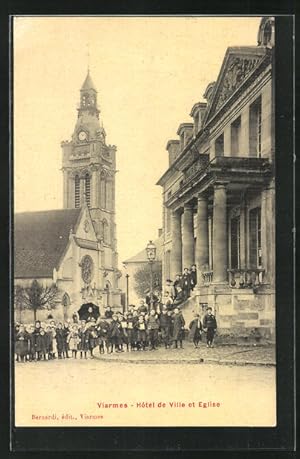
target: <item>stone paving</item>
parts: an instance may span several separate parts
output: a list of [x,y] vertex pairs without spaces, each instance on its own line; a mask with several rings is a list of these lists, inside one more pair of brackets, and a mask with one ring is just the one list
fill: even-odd
[[117,361],[129,363],[167,363],[212,363],[234,365],[269,365],[274,366],[276,363],[275,346],[254,346],[221,345],[211,348],[207,348],[205,344],[201,344],[196,350],[192,344],[185,342],[183,349],[165,349],[161,347],[154,351],[136,351],[117,353],[99,355],[96,350],[95,357],[106,361]]

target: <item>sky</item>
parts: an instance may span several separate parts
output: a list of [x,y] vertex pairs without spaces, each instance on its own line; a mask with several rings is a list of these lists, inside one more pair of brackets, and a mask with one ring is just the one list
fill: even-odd
[[232,46],[256,45],[260,17],[241,18],[189,17],[18,17],[14,19],[14,205],[15,212],[62,208],[61,141],[70,139],[75,126],[80,88],[87,74],[88,61],[93,81],[98,91],[98,103],[107,137],[107,143],[117,145],[116,204],[116,214],[118,249],[120,263],[143,249],[150,239],[155,239],[162,224],[162,188],[155,184],[168,167],[168,155],[165,148],[168,140],[177,138],[177,130],[180,123],[193,121],[189,115],[192,107],[197,101],[204,101],[203,95],[208,84],[212,81],[216,81],[227,47]]

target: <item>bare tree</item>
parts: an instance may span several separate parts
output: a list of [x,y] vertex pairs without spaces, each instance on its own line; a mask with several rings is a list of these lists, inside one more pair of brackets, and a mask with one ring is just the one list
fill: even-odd
[[34,321],[36,321],[37,315],[38,310],[44,309],[49,305],[52,309],[55,305],[55,301],[58,293],[58,289],[56,285],[52,284],[51,286],[43,287],[37,280],[33,280],[29,287],[23,287],[19,285],[15,286],[15,305],[20,308],[20,311],[27,309],[32,309],[34,316]]
[[[144,297],[147,290],[150,290],[151,284],[150,278],[151,280],[150,266],[148,262],[147,264],[143,266],[135,272],[134,277],[135,284],[134,288],[136,292],[140,297]],[[153,289],[161,291],[162,289],[162,266],[161,262],[153,262]]]

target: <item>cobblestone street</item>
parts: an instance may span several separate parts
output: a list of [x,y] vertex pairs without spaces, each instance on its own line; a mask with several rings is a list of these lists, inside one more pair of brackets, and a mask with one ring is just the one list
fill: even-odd
[[237,346],[233,345],[217,346],[208,349],[205,344],[201,344],[197,350],[192,344],[185,342],[182,349],[164,349],[162,346],[155,351],[137,351],[118,353],[99,355],[96,352],[95,355],[101,359],[108,360],[130,362],[134,363],[147,362],[155,362],[159,363],[166,362],[174,362],[197,363],[201,362],[208,363],[234,364],[243,365],[275,365],[275,346]]
[[[16,425],[47,426],[123,426],[127,425],[162,426],[268,426],[276,424],[276,397],[275,368],[271,366],[237,365],[220,365],[212,362],[200,363],[199,357],[208,358],[250,361],[253,357],[270,362],[270,349],[263,348],[251,349],[232,346],[210,349],[202,348],[193,350],[189,344],[185,350],[166,350],[124,353],[100,356],[96,353],[94,359],[74,359],[21,363],[15,365],[16,394]],[[126,404],[127,409],[117,408],[105,409],[97,403]],[[199,403],[219,403],[219,408],[196,409]],[[170,406],[173,402],[185,404],[185,408],[177,406]],[[145,403],[154,403],[153,409],[146,409]],[[166,403],[164,410],[159,408],[158,403]],[[149,364],[150,359],[157,364]]]

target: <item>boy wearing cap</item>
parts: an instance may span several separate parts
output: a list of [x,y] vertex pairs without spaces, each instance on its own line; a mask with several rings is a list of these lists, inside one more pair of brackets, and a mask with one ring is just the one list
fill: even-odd
[[203,328],[207,335],[207,347],[213,347],[213,342],[215,334],[217,327],[217,322],[215,317],[212,313],[212,309],[213,308],[209,307],[207,308],[207,312],[205,315],[203,319]]
[[194,347],[197,348],[199,343],[201,339],[202,325],[199,314],[197,313],[194,315],[194,319],[190,322],[189,327],[190,331],[189,334],[189,339],[194,343]]

